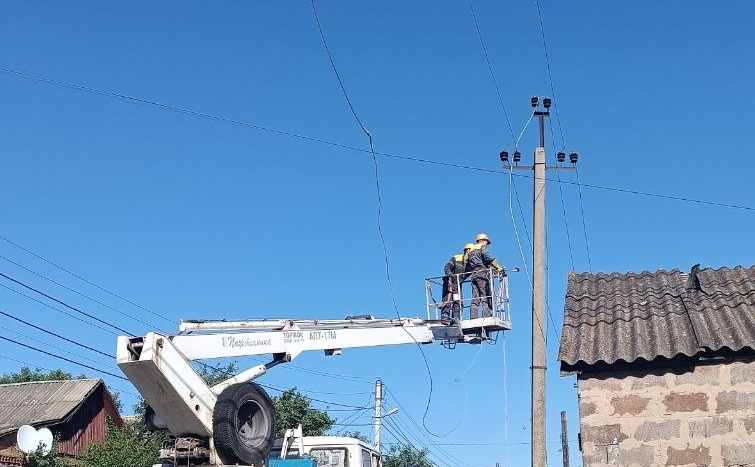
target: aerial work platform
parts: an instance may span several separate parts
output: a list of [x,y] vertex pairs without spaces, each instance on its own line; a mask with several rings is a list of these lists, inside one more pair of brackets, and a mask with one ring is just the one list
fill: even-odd
[[[459,312],[459,319],[455,319],[452,324],[460,329],[464,336],[478,336],[485,338],[494,332],[512,330],[508,284],[508,276],[504,268],[504,273],[500,275],[495,272],[491,267],[487,272],[490,289],[490,294],[479,297],[480,302],[477,308],[478,317],[474,318],[470,317],[472,298],[471,272],[453,275],[449,279],[455,283],[457,292],[450,297],[443,297],[443,284],[444,276],[425,278],[427,320],[440,321],[445,306],[451,313],[455,305]],[[482,301],[488,301],[490,310],[490,316],[483,316]]]

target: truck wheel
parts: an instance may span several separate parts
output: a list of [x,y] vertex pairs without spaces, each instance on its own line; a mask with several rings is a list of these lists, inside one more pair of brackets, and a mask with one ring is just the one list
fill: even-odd
[[240,464],[251,465],[266,460],[274,440],[275,428],[275,414],[273,404],[266,392],[258,385],[254,383],[240,383],[228,387],[218,396],[213,415],[213,436],[215,447],[224,464]]

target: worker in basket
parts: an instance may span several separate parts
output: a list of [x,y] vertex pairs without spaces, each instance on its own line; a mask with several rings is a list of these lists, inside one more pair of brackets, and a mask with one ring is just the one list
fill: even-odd
[[470,309],[470,319],[474,319],[478,318],[478,307],[482,303],[483,317],[488,317],[492,316],[492,306],[493,302],[492,285],[488,274],[488,270],[491,266],[496,270],[499,275],[503,274],[503,269],[498,263],[488,250],[488,246],[491,242],[487,234],[481,233],[476,236],[476,246],[469,252],[466,267],[466,271],[471,273],[472,291],[472,297]]
[[469,251],[474,248],[474,244],[468,243],[464,247],[464,254],[456,254],[451,257],[444,267],[444,275],[442,281],[442,295],[443,299],[441,311],[441,319],[444,324],[452,324],[460,319],[461,311],[460,292],[461,282],[465,279],[466,263]]

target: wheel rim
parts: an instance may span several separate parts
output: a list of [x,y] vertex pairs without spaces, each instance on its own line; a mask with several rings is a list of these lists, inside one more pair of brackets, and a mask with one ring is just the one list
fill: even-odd
[[265,411],[259,404],[254,401],[247,401],[241,405],[238,411],[238,436],[240,441],[247,446],[253,446],[256,439],[266,436],[267,418]]

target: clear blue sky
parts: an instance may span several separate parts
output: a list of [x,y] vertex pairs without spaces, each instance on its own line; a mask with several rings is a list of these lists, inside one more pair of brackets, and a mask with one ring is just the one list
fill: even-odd
[[[90,301],[2,259],[0,271],[132,333],[173,328],[180,318],[340,318],[357,313],[394,317],[377,228],[374,168],[368,154],[29,79],[7,72],[13,70],[365,149],[368,144],[343,99],[320,40],[309,1],[228,3],[176,2],[158,5],[101,2],[4,4],[0,16],[0,127],[2,236],[167,318],[163,319],[108,294],[1,240],[0,254],[113,308]],[[580,152],[580,181],[585,184],[751,207],[740,209],[583,187],[584,219],[577,186],[548,182],[548,432],[550,465],[560,465],[559,411],[567,410],[571,441],[578,433],[575,377],[559,377],[557,355],[567,273],[573,269],[609,272],[752,264],[753,201],[749,103],[753,78],[753,6],[743,1],[715,5],[697,1],[610,3],[541,1],[558,118],[547,132],[548,161],[555,162],[553,148]],[[499,150],[509,148],[528,119],[530,95],[551,95],[537,9],[533,2],[473,2],[512,129],[508,125],[489,73],[467,2],[320,2],[317,7],[331,50],[355,108],[373,135],[377,151],[497,171]],[[350,351],[335,359],[312,353],[267,374],[262,382],[278,387],[297,387],[324,409],[328,403],[369,406],[374,379],[381,376],[390,392],[387,406],[402,405],[394,427],[418,446],[427,445],[438,465],[525,465],[529,460],[530,290],[525,272],[512,276],[513,330],[494,346],[423,347],[432,373],[433,391],[428,407],[429,380],[421,354],[415,346]],[[400,314],[420,317],[424,312],[423,277],[439,274],[446,259],[481,230],[493,237],[492,250],[506,267],[529,267],[530,255],[520,256],[509,204],[525,251],[529,248],[523,223],[531,234],[531,179],[514,177],[524,213],[523,219],[506,175],[379,157],[383,205],[382,222]],[[115,334],[83,323],[2,287],[0,309],[106,353],[114,352]],[[113,360],[0,316],[0,335],[119,375]],[[130,407],[136,392],[127,382],[0,340],[0,372],[17,371],[21,362],[104,378]],[[369,411],[332,411],[332,415],[371,436]],[[526,163],[538,139],[532,124],[519,142]],[[575,441],[571,443],[573,466],[581,462]],[[562,180],[574,183],[575,174],[563,173]],[[3,278],[1,285],[23,290]]]

